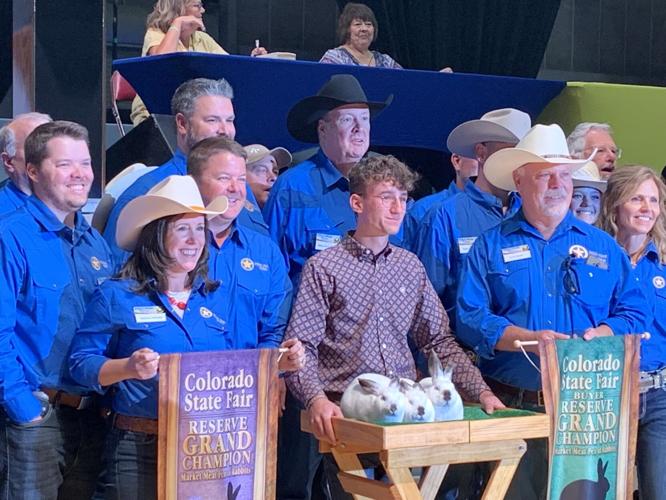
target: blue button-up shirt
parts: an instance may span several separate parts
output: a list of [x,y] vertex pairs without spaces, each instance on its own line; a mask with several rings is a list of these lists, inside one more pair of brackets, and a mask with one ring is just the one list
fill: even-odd
[[355,215],[349,204],[349,182],[323,153],[320,149],[312,158],[288,170],[277,178],[263,211],[271,236],[280,249],[287,263],[290,278],[297,289],[302,268],[306,260],[318,251],[329,247],[339,242],[346,233],[356,227]]
[[233,338],[234,348],[238,349],[278,347],[283,338],[289,317],[292,297],[292,285],[289,279],[284,259],[276,245],[270,238],[235,224],[231,232],[219,248],[212,237],[209,246],[209,277],[221,281],[221,289],[228,304],[228,322],[230,334]]
[[438,206],[445,200],[461,191],[457,186],[455,181],[452,181],[446,189],[424,197],[413,203],[406,213],[401,229],[401,246],[412,251],[413,246],[421,227],[421,222],[432,207]]
[[[433,285],[450,317],[454,319],[453,309],[456,303],[457,288],[464,260],[476,238],[488,230],[498,225],[502,220],[516,213],[521,204],[519,196],[512,195],[505,215],[501,199],[491,194],[480,190],[473,182],[468,180],[463,191],[451,196],[428,212],[423,219],[413,250],[419,257],[423,264]],[[452,321],[452,327],[456,324]]]
[[24,205],[29,196],[19,190],[18,186],[9,179],[0,189],[0,215],[11,212]]
[[[173,158],[158,168],[151,171],[140,177],[119,196],[109,214],[103,234],[114,256],[114,261],[121,264],[129,257],[130,253],[117,246],[116,239],[117,220],[122,210],[129,202],[137,197],[145,194],[158,183],[172,175],[187,175],[187,157],[182,151],[176,150]],[[251,190],[248,186],[246,207],[242,210],[238,217],[238,222],[264,235],[268,235],[268,228],[264,221]]]
[[10,419],[16,422],[27,422],[40,414],[41,405],[31,392],[43,387],[54,388],[77,394],[85,393],[85,388],[75,383],[69,375],[67,357],[71,340],[95,288],[113,272],[109,250],[101,236],[89,226],[81,214],[77,213],[73,230],[65,225],[35,196],[28,198],[24,207],[0,218],[0,263],[0,396],[0,402]]
[[[515,387],[533,390],[540,388],[540,377],[521,353],[494,350],[506,327],[513,325],[531,330],[551,329],[561,333],[580,335],[588,328],[605,324],[616,334],[643,332],[646,319],[644,295],[637,284],[629,261],[624,252],[608,234],[577,219],[569,212],[548,241],[527,222],[521,210],[513,216],[479,237],[472,247],[465,261],[458,291],[457,318],[457,335],[465,343],[473,348],[480,357],[480,369],[484,375]],[[536,364],[538,358],[530,354]]]
[[[73,339],[70,360],[71,375],[80,383],[102,394],[105,389],[98,382],[100,368],[108,359],[123,359],[142,348],[149,348],[161,354],[234,349],[233,340],[226,323],[226,299],[219,289],[207,293],[201,279],[195,283],[182,319],[173,311],[165,294],[154,291],[141,295],[131,289],[136,286],[136,281],[124,279],[113,279],[105,282],[94,294],[78,331]],[[157,419],[158,387],[158,376],[148,380],[131,379],[116,383],[112,396],[112,409],[120,414]]]
[[652,334],[650,340],[643,340],[641,344],[640,369],[644,371],[653,371],[666,367],[666,266],[660,262],[658,251],[654,243],[650,242],[647,247],[646,252],[641,258],[636,265],[634,277],[645,294],[649,308],[648,325],[646,330]]

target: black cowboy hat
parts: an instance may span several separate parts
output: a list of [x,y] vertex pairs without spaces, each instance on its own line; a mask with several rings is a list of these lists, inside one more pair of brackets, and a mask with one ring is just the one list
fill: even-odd
[[392,102],[394,94],[390,94],[384,102],[370,102],[357,79],[353,76],[348,74],[336,74],[331,77],[314,96],[307,97],[296,103],[289,112],[287,119],[287,127],[291,135],[298,140],[310,143],[318,143],[318,137],[316,129],[317,122],[328,112],[335,108],[349,104],[367,104],[372,118]]

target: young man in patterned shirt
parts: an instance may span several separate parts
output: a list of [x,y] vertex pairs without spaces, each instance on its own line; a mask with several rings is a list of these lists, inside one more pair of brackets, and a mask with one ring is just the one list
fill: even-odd
[[487,386],[476,368],[458,345],[449,330],[447,316],[420,262],[414,254],[388,243],[388,236],[397,232],[404,217],[409,190],[413,187],[416,176],[406,165],[391,156],[364,158],[349,173],[350,204],[357,217],[357,229],[349,234],[338,244],[311,257],[304,266],[299,290],[285,338],[298,337],[304,344],[307,359],[305,368],[288,376],[287,386],[308,411],[310,422],[317,437],[335,443],[336,439],[330,418],[343,416],[338,404],[342,392],[355,377],[365,372],[371,372],[414,379],[416,375],[414,361],[407,342],[408,334],[412,335],[415,343],[427,356],[433,348],[445,365],[455,364],[453,380],[465,399],[480,402],[487,412],[504,407]]

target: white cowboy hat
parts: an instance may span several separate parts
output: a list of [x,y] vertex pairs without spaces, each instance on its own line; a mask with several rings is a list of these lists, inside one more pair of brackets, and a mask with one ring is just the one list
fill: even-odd
[[290,165],[292,161],[292,156],[288,150],[281,147],[277,147],[270,150],[261,144],[252,144],[244,147],[247,157],[246,162],[248,166],[270,155],[275,159],[278,169],[281,169]]
[[118,217],[116,235],[116,241],[121,248],[129,251],[133,251],[142,229],[151,222],[166,216],[192,213],[216,216],[225,212],[228,207],[228,199],[224,196],[220,196],[214,199],[209,205],[205,207],[196,183],[191,176],[171,175],[156,185],[145,194],[134,199],[125,206]]
[[598,167],[593,161],[588,161],[572,175],[573,184],[574,188],[579,187],[590,187],[598,190],[602,193],[605,192],[607,185],[607,181],[601,178]]
[[564,132],[557,124],[546,125],[536,124],[515,147],[503,149],[495,152],[485,162],[483,171],[487,180],[495,186],[506,191],[515,191],[516,187],[512,175],[515,170],[528,163],[548,163],[554,165],[570,165],[572,172],[584,166],[595,155],[596,149],[588,159],[571,159]]
[[480,119],[464,122],[452,130],[447,139],[447,147],[450,152],[471,158],[477,158],[474,149],[476,144],[490,141],[497,142],[518,143],[531,128],[531,117],[525,112],[512,108],[504,108],[487,112]]

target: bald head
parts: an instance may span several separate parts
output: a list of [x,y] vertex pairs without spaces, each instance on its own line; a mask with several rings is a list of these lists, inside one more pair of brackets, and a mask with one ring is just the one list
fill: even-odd
[[44,123],[52,121],[51,117],[45,114],[39,113],[27,113],[19,115],[4,127],[0,131],[0,152],[3,166],[8,176],[20,190],[27,194],[31,194],[30,184],[27,176],[24,149],[25,140],[36,127]]

